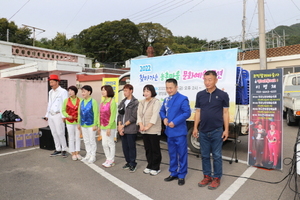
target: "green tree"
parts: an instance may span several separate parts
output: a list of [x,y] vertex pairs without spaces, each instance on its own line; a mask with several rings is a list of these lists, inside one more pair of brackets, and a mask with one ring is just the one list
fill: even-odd
[[31,31],[29,28],[18,28],[16,24],[13,21],[9,22],[8,21],[6,18],[1,18],[0,21],[0,40],[7,41],[7,30],[8,30],[9,36],[8,41],[21,44],[32,45],[32,39],[30,39]]
[[35,41],[35,45],[38,47],[44,48],[53,49],[52,44],[52,39],[45,38],[41,38],[40,40]]
[[[179,36],[175,36],[173,41],[179,45],[184,45],[188,48],[190,52],[198,52],[202,50],[202,45],[203,47],[206,43],[207,45],[207,40],[200,40],[200,39],[196,37],[186,36],[185,37]],[[183,53],[185,52],[181,52],[179,53]]]
[[171,46],[173,42],[173,36],[171,31],[160,24],[159,23],[155,23],[149,22],[151,23],[141,23],[137,25],[137,26],[139,30],[139,34],[141,38],[141,42],[142,52],[144,54],[146,54],[147,47],[151,44],[153,47],[155,51],[155,55],[162,55],[162,54],[165,50],[166,45],[167,46]]
[[120,21],[108,21],[84,30],[77,36],[79,43],[78,45],[83,49],[87,56],[95,58],[99,61],[103,62],[124,61],[130,58],[136,57],[141,54],[140,42],[140,38],[138,33],[138,29],[136,25],[128,19],[123,19]]
[[171,50],[175,53],[185,53],[192,52],[191,49],[190,49],[184,44],[173,43],[170,47]]

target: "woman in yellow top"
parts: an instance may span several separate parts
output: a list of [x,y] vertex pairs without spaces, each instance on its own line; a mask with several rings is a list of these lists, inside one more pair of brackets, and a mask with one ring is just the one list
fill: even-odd
[[66,124],[68,132],[69,144],[69,151],[72,155],[72,160],[76,161],[77,159],[79,160],[83,159],[79,153],[80,149],[80,132],[77,127],[79,123],[78,120],[78,109],[80,101],[80,98],[76,97],[78,90],[75,86],[70,86],[68,89],[69,98],[65,99],[63,103],[62,110],[63,115],[66,117]]

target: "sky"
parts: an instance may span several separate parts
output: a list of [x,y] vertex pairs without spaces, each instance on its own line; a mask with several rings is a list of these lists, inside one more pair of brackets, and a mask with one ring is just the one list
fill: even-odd
[[[174,36],[187,36],[196,37],[200,39],[214,40],[218,40],[224,37],[234,40],[240,41],[242,32],[243,6],[244,0],[139,0],[0,0],[0,18],[5,18],[10,21],[14,21],[19,28],[25,25],[36,27],[36,39],[46,38],[53,39],[57,33],[65,33],[68,39],[69,38],[92,26],[100,24],[106,21],[112,21],[127,18],[136,24],[146,22],[159,23],[170,30]],[[265,0],[265,29],[268,31],[280,25],[285,25],[289,26],[293,24],[300,23],[300,0]],[[248,39],[258,36],[258,15],[257,0],[246,0],[246,33]],[[39,29],[45,30],[45,32],[40,31]]]

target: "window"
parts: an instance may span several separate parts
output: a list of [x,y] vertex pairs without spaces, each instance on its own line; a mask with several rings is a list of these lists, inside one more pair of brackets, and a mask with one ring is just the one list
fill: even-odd
[[293,77],[292,81],[292,85],[300,85],[300,76],[296,77]]

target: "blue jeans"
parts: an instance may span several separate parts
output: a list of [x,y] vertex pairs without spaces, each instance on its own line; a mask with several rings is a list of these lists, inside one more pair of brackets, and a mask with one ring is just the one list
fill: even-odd
[[[200,131],[200,144],[201,148],[202,162],[203,174],[208,176],[217,178],[221,178],[222,174],[222,148],[223,140],[222,136],[223,132],[223,127],[221,127],[209,132],[204,133]],[[213,161],[214,175],[212,175],[211,163],[210,158],[210,153],[212,153],[213,159]]]

